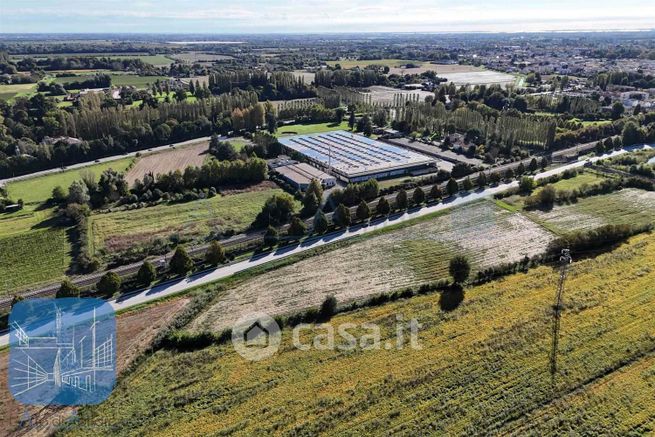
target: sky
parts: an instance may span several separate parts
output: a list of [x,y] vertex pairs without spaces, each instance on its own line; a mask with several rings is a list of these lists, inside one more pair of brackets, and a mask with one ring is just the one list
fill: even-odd
[[0,33],[234,33],[357,32],[496,32],[639,30],[655,28],[655,0],[539,0],[392,0],[240,0],[236,1],[210,0],[0,0]]

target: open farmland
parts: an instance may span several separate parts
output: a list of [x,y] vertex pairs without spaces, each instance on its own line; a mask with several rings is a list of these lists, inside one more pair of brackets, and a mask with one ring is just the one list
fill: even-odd
[[28,83],[26,84],[18,84],[0,85],[0,100],[9,100],[15,97],[20,96],[26,96],[36,91],[37,84],[33,83]]
[[277,130],[277,135],[299,135],[325,132],[337,130],[350,130],[347,121],[344,121],[339,124],[333,122],[306,124],[294,124],[282,126]]
[[[396,314],[419,321],[419,349],[412,348],[344,351],[311,349],[305,352],[292,347],[290,330],[284,330],[281,348],[275,356],[259,362],[244,361],[228,343],[186,353],[161,350],[147,358],[135,372],[123,378],[107,402],[81,411],[79,424],[66,435],[85,435],[86,425],[110,422],[106,428],[94,428],[96,435],[183,435],[192,432],[205,435],[240,433],[246,435],[388,434],[485,435],[546,435],[564,432],[571,423],[576,434],[641,435],[650,433],[655,425],[652,354],[655,349],[655,321],[651,313],[655,303],[654,236],[647,234],[635,237],[612,252],[573,263],[567,282],[561,324],[557,372],[553,383],[549,369],[552,318],[551,307],[559,273],[546,266],[466,290],[462,303],[456,309],[443,310],[439,293],[421,296],[333,317],[330,325],[375,323],[380,327],[382,343],[395,340]],[[303,330],[302,341],[307,345],[311,334],[325,333],[325,329]],[[603,381],[627,379],[629,384],[602,385]],[[349,331],[356,336],[371,332],[360,327]]]
[[280,194],[283,190],[270,188],[270,184],[264,183],[261,190],[249,191],[185,203],[168,205],[164,204],[145,208],[92,215],[89,220],[91,244],[96,252],[104,249],[113,252],[125,250],[136,245],[149,243],[158,238],[166,239],[173,234],[178,234],[181,238],[194,240],[204,238],[212,231],[222,232],[231,228],[240,232],[250,225],[268,198],[274,194]]
[[183,171],[187,166],[201,166],[207,156],[209,143],[208,141],[202,141],[190,145],[142,156],[131,168],[126,175],[126,179],[131,186],[136,179],[142,179],[148,173],[152,173],[155,175],[177,170]]
[[133,162],[133,158],[126,158],[105,163],[96,164],[77,169],[67,170],[33,178],[28,178],[18,181],[9,183],[7,186],[9,197],[15,199],[22,199],[27,204],[39,204],[49,199],[52,193],[52,189],[59,185],[66,190],[73,181],[80,180],[82,174],[90,172],[98,178],[102,172],[108,169],[113,169],[117,171],[125,171]]
[[[117,315],[116,320],[117,359],[116,370],[119,375],[127,369],[130,363],[146,349],[157,333],[171,321],[189,302],[188,297],[171,300],[136,311],[131,311]],[[0,378],[0,414],[4,418],[0,425],[0,435],[8,435],[17,425],[26,407],[35,421],[39,423],[39,427],[30,430],[30,435],[51,435],[55,428],[73,413],[75,409],[71,407],[47,406],[33,406],[27,407],[17,402],[9,392],[7,385],[7,378]],[[8,363],[8,350],[0,352],[0,372],[6,375]]]
[[54,228],[52,229],[43,229],[5,237],[0,237],[0,283],[1,296],[5,294],[10,290],[32,286],[44,282],[56,280],[62,277],[69,266],[71,260],[70,253],[70,245],[67,239],[66,230],[62,228]]
[[367,89],[368,93],[361,93],[365,95],[370,94],[372,101],[376,103],[393,103],[395,95],[401,94],[405,96],[411,96],[418,95],[420,101],[424,101],[425,97],[429,96],[433,97],[435,93],[421,90],[404,90],[383,86],[372,86]]
[[609,224],[628,224],[633,225],[655,223],[655,193],[636,189],[625,189],[610,194],[594,196],[580,199],[575,203],[553,207],[551,211],[532,211],[525,213],[531,218],[558,233],[563,233],[574,230],[589,229]]
[[247,281],[226,291],[209,310],[194,322],[193,329],[197,331],[207,330],[220,331],[229,326],[242,315],[257,311],[265,311],[271,314],[282,314],[294,312],[306,307],[319,305],[327,295],[334,294],[340,302],[356,300],[384,292],[394,291],[429,281],[434,281],[448,277],[448,263],[453,255],[462,253],[471,258],[474,270],[508,262],[512,262],[541,253],[552,239],[552,235],[521,215],[498,208],[493,203],[484,201],[459,208],[433,218],[422,219],[417,223],[356,242],[272,271]]

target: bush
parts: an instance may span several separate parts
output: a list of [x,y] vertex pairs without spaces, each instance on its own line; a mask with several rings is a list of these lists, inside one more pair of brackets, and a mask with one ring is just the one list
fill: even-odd
[[334,211],[332,219],[335,226],[342,227],[348,227],[351,222],[351,217],[350,210],[343,204],[339,204],[335,211]]
[[271,226],[269,226],[266,231],[263,238],[264,245],[267,247],[273,247],[278,244],[279,240],[279,235],[277,230]]
[[67,278],[61,283],[61,284],[59,289],[56,294],[56,298],[75,297],[79,297],[80,293],[80,289]]

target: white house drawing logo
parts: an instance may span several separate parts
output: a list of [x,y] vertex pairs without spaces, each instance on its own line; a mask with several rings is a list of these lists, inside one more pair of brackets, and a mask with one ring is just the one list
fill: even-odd
[[20,302],[15,305],[10,316],[10,357],[9,380],[10,391],[17,400],[25,404],[40,405],[72,405],[93,404],[101,402],[110,394],[115,382],[116,343],[114,311],[106,302],[96,299],[85,299],[67,298],[63,299],[34,299]]
[[236,322],[232,328],[232,340],[235,350],[244,358],[251,361],[258,361],[269,357],[276,353],[281,343],[281,331],[279,326],[273,318],[264,313],[253,313],[242,317]]

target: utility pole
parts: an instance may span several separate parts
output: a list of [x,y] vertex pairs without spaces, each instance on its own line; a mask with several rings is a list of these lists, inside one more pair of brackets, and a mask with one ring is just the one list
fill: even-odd
[[569,249],[562,249],[560,259],[559,257],[560,267],[560,274],[557,292],[554,307],[554,313],[552,333],[552,345],[550,363],[550,369],[553,387],[555,382],[555,377],[557,370],[557,356],[559,336],[560,323],[562,303],[562,296],[564,289],[564,284],[567,277],[569,265],[571,264],[572,260]]

